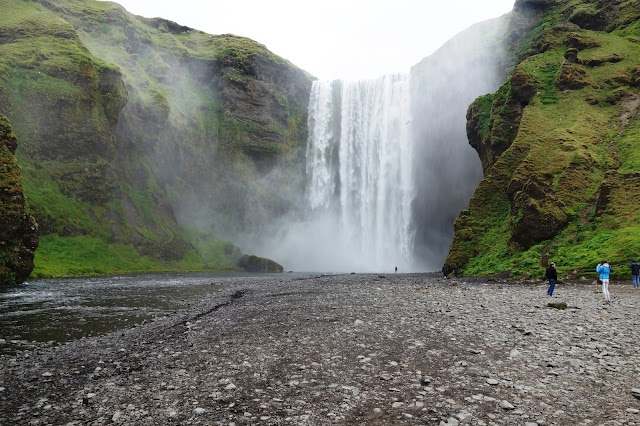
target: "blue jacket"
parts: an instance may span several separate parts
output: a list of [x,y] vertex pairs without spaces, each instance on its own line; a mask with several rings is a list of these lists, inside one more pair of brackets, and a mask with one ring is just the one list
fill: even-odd
[[605,264],[597,266],[596,271],[600,274],[599,277],[601,279],[609,279],[609,277],[611,269],[608,263],[605,263]]

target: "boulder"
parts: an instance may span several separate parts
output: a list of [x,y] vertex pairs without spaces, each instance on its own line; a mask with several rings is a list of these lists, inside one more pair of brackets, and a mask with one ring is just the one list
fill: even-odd
[[566,302],[549,302],[547,305],[548,307],[557,309],[564,310],[568,308],[568,306]]
[[279,264],[271,259],[260,257],[253,255],[247,255],[245,254],[239,259],[237,265],[249,272],[283,272],[283,267]]

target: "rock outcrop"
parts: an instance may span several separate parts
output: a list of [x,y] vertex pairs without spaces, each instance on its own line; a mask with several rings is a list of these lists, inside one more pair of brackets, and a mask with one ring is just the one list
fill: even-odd
[[271,259],[260,257],[253,255],[243,255],[238,262],[238,266],[244,269],[248,272],[266,272],[270,273],[279,272],[283,272],[283,267],[279,264]]
[[469,208],[461,213],[455,224],[455,234],[446,263],[459,266],[468,274],[496,273],[539,274],[544,259],[552,258],[563,268],[591,271],[593,259],[606,258],[623,265],[636,255],[637,247],[630,236],[640,232],[634,200],[640,195],[636,185],[640,164],[636,159],[640,96],[634,70],[640,57],[640,3],[627,1],[601,2],[538,1],[518,0],[515,5],[508,38],[515,63],[509,79],[497,92],[477,99],[469,108],[467,129],[470,143],[476,150],[482,162],[485,176],[470,201]]
[[7,284],[18,284],[23,282],[28,278],[34,267],[33,263],[35,251],[38,245],[38,236],[37,225],[33,216],[28,212],[23,191],[20,170],[14,154],[17,147],[17,139],[8,121],[5,116],[0,115],[0,253],[0,285]]

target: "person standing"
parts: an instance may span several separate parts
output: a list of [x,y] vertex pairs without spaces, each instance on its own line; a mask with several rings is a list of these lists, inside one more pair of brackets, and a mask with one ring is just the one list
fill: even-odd
[[606,302],[610,302],[611,298],[608,288],[609,284],[609,278],[611,270],[610,266],[606,260],[602,260],[596,268],[596,272],[599,273],[599,278],[602,283],[602,290],[604,298]]
[[546,277],[549,281],[549,287],[547,293],[548,296],[552,298],[554,290],[557,282],[557,276],[556,263],[552,262],[546,270]]
[[640,265],[636,260],[634,258],[629,266],[631,270],[632,279],[633,283],[633,288],[640,288]]

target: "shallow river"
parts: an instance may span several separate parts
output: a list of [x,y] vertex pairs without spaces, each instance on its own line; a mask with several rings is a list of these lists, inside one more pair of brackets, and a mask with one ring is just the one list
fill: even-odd
[[0,354],[5,354],[92,336],[139,324],[154,317],[167,315],[197,302],[207,295],[220,290],[223,286],[219,277],[243,276],[238,274],[192,274],[188,275],[156,274],[152,275],[86,278],[34,280],[19,286],[0,288]]

